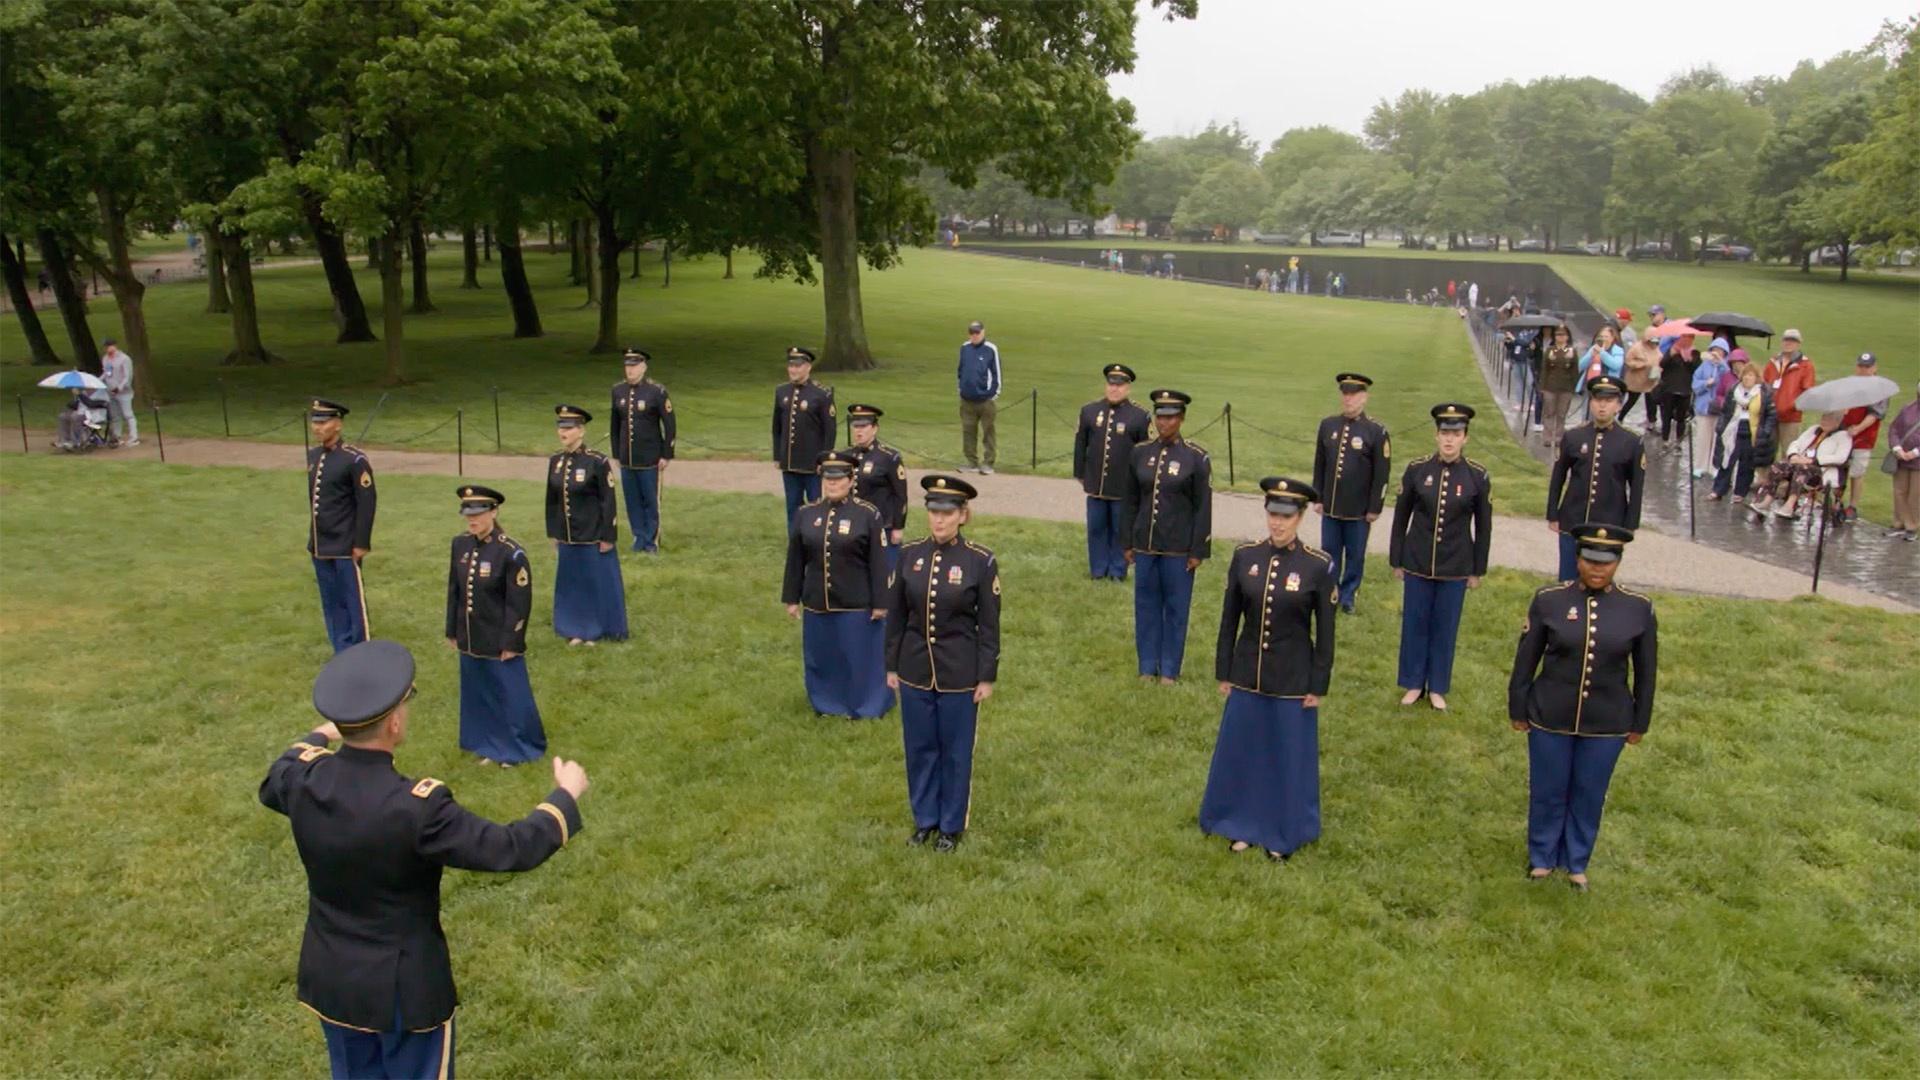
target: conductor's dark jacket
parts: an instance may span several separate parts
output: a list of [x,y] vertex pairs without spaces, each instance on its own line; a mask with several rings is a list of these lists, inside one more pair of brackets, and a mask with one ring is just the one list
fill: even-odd
[[445,936],[439,921],[441,868],[520,872],[538,866],[583,828],[578,807],[565,790],[556,788],[526,816],[510,825],[492,822],[461,808],[443,783],[431,778],[415,781],[396,772],[390,753],[344,746],[333,752],[317,734],[291,745],[272,765],[258,792],[262,804],[287,816],[308,878],[309,905],[297,976],[298,1000],[332,1023],[381,1033],[399,1027],[415,1031],[443,1023],[458,1003]]

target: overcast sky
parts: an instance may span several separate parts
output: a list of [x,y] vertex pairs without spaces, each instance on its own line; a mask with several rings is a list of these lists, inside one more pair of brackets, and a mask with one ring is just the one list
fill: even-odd
[[1289,128],[1327,124],[1358,133],[1372,105],[1414,87],[1441,93],[1469,93],[1508,78],[1522,83],[1546,76],[1594,76],[1608,79],[1650,99],[1668,76],[1709,60],[1737,82],[1759,74],[1787,74],[1800,59],[1821,60],[1869,42],[1885,20],[1911,15],[1912,5],[1890,0],[1622,0],[1607,3],[1548,0],[1513,5],[1441,0],[1201,0],[1198,19],[1167,24],[1141,0],[1136,72],[1112,79],[1114,91],[1135,103],[1140,124],[1149,136],[1195,133],[1211,121],[1238,121],[1264,145]]

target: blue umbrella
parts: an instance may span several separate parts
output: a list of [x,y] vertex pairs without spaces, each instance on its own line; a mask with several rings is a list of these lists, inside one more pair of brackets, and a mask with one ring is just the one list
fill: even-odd
[[48,376],[37,383],[39,387],[74,389],[105,389],[105,383],[97,376],[77,370],[70,370]]

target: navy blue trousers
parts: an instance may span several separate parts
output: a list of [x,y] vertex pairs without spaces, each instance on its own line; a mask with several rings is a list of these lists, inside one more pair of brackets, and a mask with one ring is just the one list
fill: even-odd
[[1333,558],[1332,568],[1338,583],[1339,603],[1345,607],[1353,604],[1364,572],[1367,541],[1371,523],[1362,518],[1352,520],[1323,517],[1321,521],[1322,548]]
[[547,742],[540,714],[532,692],[524,655],[507,660],[477,657],[463,652],[459,658],[460,688],[459,748],[496,762],[518,764],[539,759],[546,752]]
[[893,708],[894,694],[886,685],[886,621],[873,619],[869,610],[829,612],[802,611],[804,681],[809,701],[815,713],[864,719],[882,716]]
[[1178,679],[1183,662],[1194,577],[1194,573],[1186,569],[1186,555],[1152,555],[1136,553],[1133,561],[1136,572],[1134,598],[1136,648],[1140,675]]
[[616,551],[601,552],[596,543],[578,544],[557,544],[553,625],[557,635],[569,640],[626,640],[629,630],[620,564]]
[[783,533],[790,528],[794,515],[803,503],[816,500],[820,497],[820,479],[817,473],[806,473],[782,471],[786,503],[786,515],[783,526]]
[[1091,577],[1097,579],[1126,580],[1127,569],[1120,537],[1121,502],[1116,500],[1088,496],[1086,500],[1087,547]]
[[1465,580],[1438,580],[1407,573],[1404,578],[1402,622],[1399,655],[1398,684],[1401,688],[1445,695],[1449,692],[1459,626],[1467,587]]
[[621,466],[620,471],[630,530],[634,538],[632,545],[634,551],[652,552],[657,550],[660,518],[659,511],[658,486],[659,473],[656,469]]
[[1558,578],[1562,581],[1573,581],[1577,575],[1577,547],[1575,539],[1567,528],[1563,527],[1558,535],[1559,557]]
[[910,687],[903,683],[899,689],[909,803],[916,829],[937,828],[943,833],[958,835],[966,829],[969,818],[971,774],[976,733],[978,705],[972,700],[972,691],[941,692]]
[[1533,729],[1528,732],[1529,774],[1528,854],[1530,867],[1538,869],[1564,869],[1573,874],[1585,874],[1596,840],[1609,781],[1626,740],[1620,737],[1582,737]]
[[395,1028],[385,1032],[363,1031],[320,1020],[328,1051],[332,1077],[338,1080],[429,1080],[453,1077],[455,1038],[453,1018],[425,1031],[413,1032],[399,1026],[397,1006]]
[[1319,837],[1321,830],[1317,709],[1305,707],[1301,699],[1267,696],[1235,687],[1227,698],[1198,819],[1203,832],[1287,855]]
[[368,639],[369,634],[362,579],[358,562],[350,558],[313,558],[313,562],[327,634],[336,653]]

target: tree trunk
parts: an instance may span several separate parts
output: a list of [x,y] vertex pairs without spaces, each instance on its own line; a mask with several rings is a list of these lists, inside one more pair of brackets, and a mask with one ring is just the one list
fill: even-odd
[[672,258],[671,251],[671,240],[663,241],[663,277],[662,288],[670,287]]
[[28,288],[22,260],[15,245],[0,234],[0,271],[4,272],[5,283],[10,299],[20,323],[34,365],[59,365],[61,361],[52,348],[32,303],[32,295]]
[[144,309],[145,286],[132,264],[127,224],[127,210],[114,193],[106,189],[96,189],[95,196],[103,235],[108,245],[108,259],[103,266],[89,248],[85,258],[92,270],[106,275],[121,322],[121,347],[132,359],[136,402],[144,407],[158,400],[158,389]]
[[229,234],[223,230],[217,230],[221,247],[229,270],[228,290],[231,301],[231,320],[234,348],[221,362],[229,366],[270,364],[282,360],[266,350],[261,339],[256,301],[251,275],[250,255],[244,234]]
[[555,236],[554,223],[550,220],[546,221],[547,247],[548,253],[551,254],[555,243]]
[[568,219],[568,247],[570,259],[569,272],[570,283],[577,286],[585,283],[582,260],[581,225],[579,219]]
[[371,341],[376,339],[354,277],[344,239],[338,230],[324,215],[318,195],[302,189],[302,208],[333,298],[337,328],[336,343]]
[[1839,244],[1840,264],[1839,282],[1844,283],[1848,281],[1850,257],[1852,245],[1851,240],[1844,240]]
[[227,314],[230,310],[230,299],[226,280],[225,259],[216,236],[208,235],[203,238],[203,259],[208,273],[208,297],[206,314]]
[[463,274],[460,289],[477,289],[481,287],[477,279],[479,260],[477,228],[472,224],[462,226]]
[[402,308],[405,299],[401,260],[402,229],[399,224],[390,222],[385,233],[377,242],[375,249],[380,271],[385,352],[387,367],[383,381],[385,385],[396,386],[405,382],[404,314]]
[[378,240],[370,237],[367,242],[367,269],[376,271],[380,270],[381,265],[378,246]]
[[427,245],[422,221],[416,216],[411,220],[408,232],[408,239],[411,268],[412,302],[410,311],[417,314],[433,313],[436,309],[430,299],[427,269]]
[[632,258],[632,268],[629,277],[638,281],[641,275],[641,246],[638,242],[631,244]]
[[43,264],[47,270],[74,356],[75,367],[97,375],[101,370],[100,354],[87,320],[86,302],[75,282],[72,265],[56,234],[50,229],[42,228],[37,231],[38,245],[41,251]]
[[519,207],[517,201],[511,199],[500,209],[498,229],[502,284],[508,298],[514,322],[515,339],[541,337],[543,332],[533,293],[527,278],[523,261],[518,217]]
[[590,218],[581,220],[580,232],[581,240],[581,255],[586,291],[585,307],[601,303],[603,281],[599,269],[598,253],[605,245],[599,243],[595,219]]
[[724,253],[725,267],[723,276],[723,280],[729,280],[734,277],[733,266],[733,257],[732,248],[728,247]]
[[494,243],[492,225],[481,225],[482,254],[483,261],[490,264],[493,260]]
[[600,307],[596,340],[589,351],[595,354],[619,351],[619,314],[617,298],[620,285],[620,258],[622,247],[618,235],[614,206],[606,202],[596,212],[595,230],[597,234],[599,260],[597,297]]
[[807,151],[820,227],[821,264],[826,330],[819,367],[823,370],[866,370],[876,367],[865,332],[859,277],[859,254],[856,211],[856,163],[852,150],[825,147],[816,139],[808,139]]

